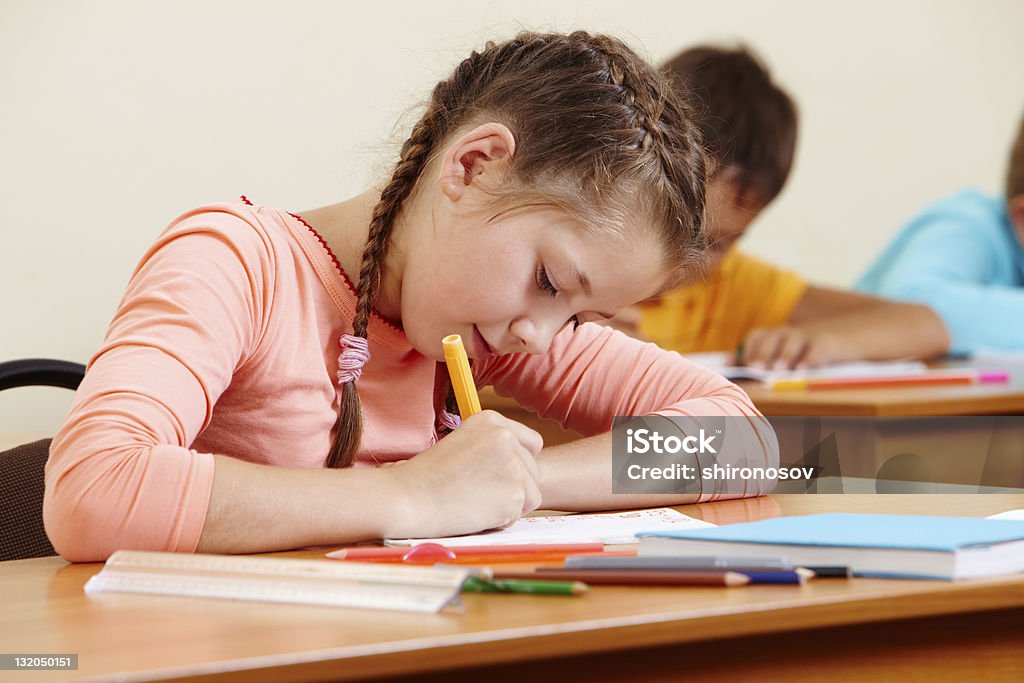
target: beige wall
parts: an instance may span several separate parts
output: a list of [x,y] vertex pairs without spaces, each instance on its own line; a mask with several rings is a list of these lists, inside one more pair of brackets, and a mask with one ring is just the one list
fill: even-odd
[[[42,355],[85,361],[99,343],[133,265],[157,232],[178,213],[202,202],[248,194],[260,202],[300,210],[342,199],[381,174],[402,135],[392,124],[473,46],[524,28],[567,30],[581,28],[616,33],[656,61],[696,41],[743,39],[761,52],[801,105],[802,129],[795,172],[778,203],[767,211],[745,243],[749,249],[831,285],[848,285],[903,220],[925,202],[969,184],[997,191],[1012,131],[1024,108],[1024,4],[1015,0],[939,1],[896,0],[843,3],[798,0],[514,2],[436,0],[416,3],[270,2],[199,0],[152,2],[2,0],[0,4],[0,285],[3,307],[0,359]],[[51,432],[65,410],[55,389],[0,395],[0,431]]]

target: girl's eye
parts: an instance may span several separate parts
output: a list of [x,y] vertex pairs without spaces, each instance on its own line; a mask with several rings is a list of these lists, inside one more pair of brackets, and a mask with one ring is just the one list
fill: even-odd
[[[538,285],[542,291],[548,293],[551,297],[555,297],[558,293],[558,291],[551,282],[547,275],[546,270],[543,265],[538,266],[536,278]],[[578,315],[574,315],[568,320],[572,325],[574,330],[580,326],[581,322]]]
[[559,292],[553,285],[548,277],[544,265],[539,265],[537,271],[537,283],[541,290],[553,297]]

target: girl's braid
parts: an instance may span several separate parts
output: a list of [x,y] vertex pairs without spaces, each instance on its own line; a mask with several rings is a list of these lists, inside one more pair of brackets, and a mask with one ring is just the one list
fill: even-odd
[[[353,332],[352,349],[363,349],[394,226],[432,156],[457,127],[474,122],[478,115],[496,116],[519,134],[522,145],[509,186],[520,182],[527,190],[545,193],[557,202],[568,199],[551,179],[574,174],[580,182],[597,172],[604,184],[614,187],[619,178],[629,178],[652,200],[652,226],[662,226],[667,262],[681,270],[693,265],[707,249],[703,226],[705,164],[702,144],[688,107],[668,91],[667,83],[626,46],[615,39],[578,32],[568,36],[525,33],[498,45],[491,43],[461,62],[451,77],[434,87],[426,112],[402,147],[400,158],[373,211],[359,272]],[[340,409],[327,465],[334,468],[351,465],[361,445],[362,411],[353,380],[343,383]]]
[[[668,91],[657,87],[657,82],[637,69],[642,66],[622,53],[620,44],[603,36],[594,36],[598,47],[606,56],[608,77],[612,85],[620,88],[623,102],[635,111],[634,123],[638,133],[637,147],[655,155],[663,173],[662,181],[676,189],[665,194],[675,200],[674,215],[693,215],[695,220],[684,243],[694,246],[707,241],[704,213],[704,180],[707,170],[707,159],[699,132],[695,126],[678,125],[677,121],[665,121],[665,117],[681,116],[692,121],[695,117],[687,99],[677,98],[674,111],[668,104]],[[672,135],[682,136],[683,144],[670,144]],[[692,258],[701,252],[696,249],[688,249],[688,256]],[[704,264],[696,262],[689,265],[699,270]],[[677,227],[687,230],[681,223]]]
[[[366,338],[373,305],[380,283],[392,232],[404,202],[412,192],[435,147],[448,133],[452,122],[460,119],[464,102],[473,100],[474,80],[479,80],[481,54],[475,52],[460,64],[451,78],[436,84],[426,111],[402,146],[399,160],[372,213],[366,244],[363,251],[357,287],[357,297],[353,328],[354,336]],[[341,468],[352,465],[360,445],[362,434],[362,412],[354,381],[343,385],[340,410],[335,426],[335,436],[326,460],[326,467]]]

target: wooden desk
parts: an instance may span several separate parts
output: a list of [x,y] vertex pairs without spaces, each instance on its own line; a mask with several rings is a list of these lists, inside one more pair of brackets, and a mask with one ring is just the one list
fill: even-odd
[[[1024,487],[1024,417],[1009,417],[1024,415],[1024,365],[1005,363],[943,363],[940,368],[967,367],[977,369],[1010,370],[1009,383],[893,387],[872,389],[775,391],[758,382],[739,383],[765,415],[772,419],[781,443],[800,442],[800,432],[834,436],[833,446],[838,449],[838,467],[828,473],[888,479]],[[949,418],[945,420],[914,420],[927,417]]]
[[1010,381],[1005,383],[893,387],[872,389],[789,390],[776,392],[759,382],[739,382],[757,406],[767,416],[849,416],[894,417],[973,415],[1024,415],[1024,365],[1001,363],[980,363],[968,365],[961,363],[945,363],[940,367],[1003,370],[1010,370]]
[[[761,412],[768,417],[834,417],[838,416],[881,417],[966,416],[1024,415],[1024,364],[1003,363],[975,363],[968,367],[979,369],[1010,370],[1011,377],[1009,383],[878,388],[872,389],[773,391],[761,382],[738,382]],[[555,422],[541,419],[518,405],[514,400],[497,396],[488,386],[480,391],[483,408],[493,409],[538,431],[548,445],[556,445],[580,438],[577,433],[563,429]],[[941,367],[967,367],[962,363],[944,363]],[[857,471],[848,473],[870,476],[875,470],[870,473]]]
[[[785,465],[824,465],[823,474],[1006,487],[1024,488],[1024,417],[998,417],[1024,414],[1024,365],[1011,368],[1011,382],[999,384],[814,391],[773,391],[758,382],[739,383],[761,411],[771,419],[779,437]],[[563,429],[555,422],[541,419],[518,405],[514,400],[497,396],[489,387],[481,391],[481,404],[539,431],[546,445],[557,445],[580,438],[577,433]],[[802,461],[808,448],[831,436],[830,448],[837,451],[812,464]],[[921,421],[914,418],[949,417],[948,421]]]
[[[518,595],[465,595],[465,609],[433,615],[116,594],[86,598],[81,587],[100,565],[68,565],[56,558],[0,563],[0,642],[5,653],[79,653],[79,672],[2,672],[4,681],[106,680],[277,681],[354,680],[388,676],[430,681],[616,681],[723,680],[877,680],[1022,680],[1024,667],[1024,576],[953,583],[867,579],[814,581],[804,586],[758,586],[738,589],[598,587],[579,599]],[[793,495],[685,506],[683,512],[719,523],[825,511],[902,512],[980,516],[1024,506],[1024,495],[930,496],[799,496]],[[306,550],[296,554],[313,558],[321,553]]]

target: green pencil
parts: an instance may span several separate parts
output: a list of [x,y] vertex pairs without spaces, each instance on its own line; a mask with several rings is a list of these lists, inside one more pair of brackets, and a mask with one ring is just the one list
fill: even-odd
[[509,579],[487,579],[471,576],[466,579],[462,587],[462,592],[499,593],[521,593],[551,595],[562,595],[566,596],[577,595],[587,592],[588,586],[584,583],[576,581]]

